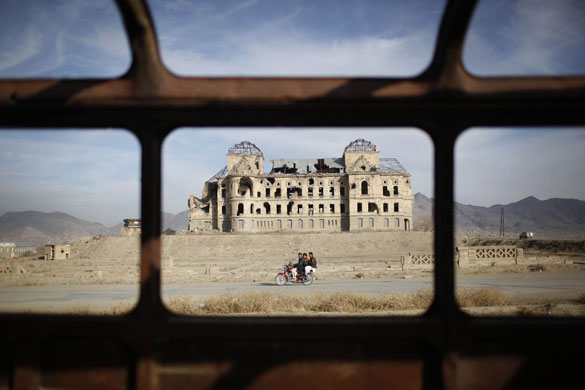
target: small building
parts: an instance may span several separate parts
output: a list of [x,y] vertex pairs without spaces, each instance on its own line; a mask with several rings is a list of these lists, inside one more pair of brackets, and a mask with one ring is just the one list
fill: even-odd
[[12,259],[15,255],[15,247],[16,247],[15,243],[6,242],[2,242],[1,244],[0,242],[0,259]]
[[123,236],[129,237],[140,236],[141,234],[141,219],[124,219],[124,224],[120,229],[120,235]]
[[44,260],[66,260],[70,258],[71,250],[71,245],[44,245]]
[[2,242],[0,245],[0,259],[14,259],[20,257],[32,255],[36,254],[36,247],[28,245],[24,245],[8,242]]

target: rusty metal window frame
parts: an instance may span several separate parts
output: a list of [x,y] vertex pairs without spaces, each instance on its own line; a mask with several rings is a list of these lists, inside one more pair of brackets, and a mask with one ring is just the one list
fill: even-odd
[[[549,346],[583,345],[584,318],[478,318],[465,315],[456,304],[453,260],[454,141],[461,132],[472,126],[585,126],[585,77],[473,77],[462,66],[462,52],[465,35],[476,1],[470,0],[450,0],[445,8],[432,61],[424,73],[412,78],[192,78],[175,76],[162,65],[152,20],[145,0],[117,0],[132,51],[132,64],[126,75],[113,79],[74,79],[0,80],[0,127],[85,128],[112,127],[129,129],[138,136],[142,149],[141,213],[143,222],[140,262],[140,296],[136,309],[127,315],[115,318],[77,317],[54,315],[0,314],[0,328],[5,329],[1,339],[14,347],[13,386],[26,382],[23,372],[39,376],[38,370],[26,371],[32,362],[26,353],[40,339],[115,338],[131,345],[136,359],[132,386],[143,389],[156,388],[155,381],[161,362],[159,350],[165,342],[176,340],[202,341],[212,339],[232,346],[242,342],[267,346],[279,340],[292,339],[291,330],[306,332],[315,343],[344,343],[393,346],[386,354],[401,357],[415,355],[424,361],[424,384],[428,387],[443,380],[442,361],[450,351],[486,352],[493,343],[497,352],[525,351],[535,337],[546,333],[547,341],[539,340]],[[182,126],[225,127],[229,126],[370,127],[416,126],[429,134],[434,143],[435,223],[436,267],[434,277],[435,299],[423,316],[410,318],[212,318],[186,318],[169,313],[161,301],[161,219],[161,144],[169,131]],[[350,352],[331,347],[323,350],[325,358],[356,357]],[[30,333],[34,327],[35,331],[32,343]]]

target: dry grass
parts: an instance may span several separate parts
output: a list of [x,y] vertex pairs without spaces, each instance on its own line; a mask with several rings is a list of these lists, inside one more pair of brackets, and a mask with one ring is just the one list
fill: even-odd
[[402,294],[370,294],[346,292],[336,293],[325,293],[305,295],[297,295],[273,294],[266,292],[247,292],[239,295],[231,294],[226,294],[200,299],[182,296],[172,297],[166,301],[167,307],[173,312],[183,315],[216,315],[258,313],[361,313],[415,309],[424,309],[428,307],[432,298],[432,291],[422,293],[406,295]]
[[536,317],[551,316],[551,305],[535,305],[528,307],[522,307],[518,308],[517,315],[521,317]]
[[[430,288],[411,294],[372,294],[348,292],[301,295],[289,295],[282,293],[256,292],[248,292],[240,294],[225,294],[204,298],[196,298],[185,296],[173,296],[164,302],[168,309],[177,314],[189,316],[230,315],[258,314],[263,315],[286,315],[367,314],[402,312],[396,315],[418,315],[417,311],[410,314],[404,312],[428,309],[434,294]],[[460,306],[466,308],[480,308],[513,307],[514,303],[507,300],[503,293],[494,289],[457,289],[457,300]],[[581,294],[577,301],[572,301],[570,307],[563,312],[553,313],[554,304],[537,303],[522,305],[515,309],[514,314],[523,317],[533,317],[557,315],[574,316],[583,316],[584,312],[582,308],[585,303],[585,294]],[[135,301],[119,302],[107,308],[97,309],[89,305],[78,306],[59,312],[63,314],[80,315],[100,315],[117,316],[126,314],[134,308]]]
[[[347,292],[335,293],[323,293],[307,295],[294,295],[276,294],[265,292],[248,292],[241,294],[226,294],[200,299],[182,296],[172,297],[166,301],[167,307],[175,313],[182,315],[198,316],[203,315],[223,315],[257,313],[293,313],[297,314],[308,313],[365,313],[386,312],[417,309],[422,310],[427,309],[432,300],[433,294],[432,290],[423,290],[413,294],[371,294]],[[458,291],[458,300],[463,307],[481,306],[501,306],[506,304],[506,300],[503,294],[498,291],[490,289],[467,289]]]
[[[356,313],[379,313],[412,310],[426,310],[432,302],[433,294],[432,289],[426,289],[412,294],[372,294],[348,292],[332,293],[318,293],[306,295],[289,295],[282,293],[256,292],[247,292],[240,294],[224,294],[203,298],[196,298],[185,296],[174,296],[165,301],[167,308],[176,314],[190,316],[254,314],[274,314],[279,313],[301,315],[306,314],[329,313],[349,314]],[[462,307],[480,307],[503,306],[507,304],[505,297],[501,292],[491,289],[459,289],[457,293],[457,300]],[[89,305],[76,306],[60,313],[75,315],[100,315],[117,316],[126,314],[134,308],[136,302],[132,301],[118,303],[103,309],[97,309]],[[522,315],[531,315],[528,313],[518,313]]]
[[542,264],[536,264],[532,265],[529,265],[528,268],[531,272],[544,272],[546,271],[546,267]]
[[457,290],[457,298],[458,304],[462,307],[481,307],[500,306],[504,306],[508,304],[507,300],[504,294],[498,290],[485,288],[484,289],[466,288],[461,288]]
[[81,305],[59,312],[65,314],[84,316],[89,315],[118,316],[126,314],[130,312],[136,305],[136,301],[126,301],[117,303],[102,309],[97,309],[89,305]]

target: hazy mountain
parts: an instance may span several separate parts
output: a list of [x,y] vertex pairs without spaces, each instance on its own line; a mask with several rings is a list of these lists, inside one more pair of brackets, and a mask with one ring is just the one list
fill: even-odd
[[[506,205],[494,205],[490,207],[475,206],[455,203],[456,232],[460,234],[475,236],[495,236],[499,234],[501,214],[503,208],[506,235],[513,237],[524,231],[533,231],[536,238],[583,238],[585,234],[585,201],[555,198],[542,201],[532,196]],[[0,241],[6,241],[34,245],[41,245],[49,243],[59,244],[68,242],[75,238],[102,235],[118,235],[122,224],[107,227],[100,223],[86,221],[61,212],[46,213],[35,211],[9,212],[0,217]],[[413,217],[415,230],[432,230],[433,200],[418,192],[414,197]],[[178,233],[188,228],[188,210],[176,214],[162,212],[163,231],[170,228]]]
[[103,235],[108,233],[108,229],[100,223],[86,221],[77,218],[65,213],[57,212],[48,213],[35,211],[26,211],[24,212],[9,212],[0,217],[0,241],[16,242],[30,245],[57,244],[65,243],[77,237]]
[[[502,209],[504,210],[504,226],[506,235],[515,236],[524,231],[533,231],[536,237],[561,238],[583,238],[585,234],[585,201],[573,199],[565,199],[555,198],[542,201],[532,196],[506,205],[495,205],[488,207],[477,206],[455,203],[455,220],[457,233],[476,236],[499,235]],[[418,192],[415,196],[415,203],[413,215],[415,229],[418,221],[423,221],[432,214],[432,200]]]
[[423,231],[429,231],[433,230],[433,200],[420,193],[416,193],[414,196],[413,215],[414,230]]
[[163,227],[162,232],[170,228],[171,229],[178,233],[188,228],[188,216],[189,210],[185,210],[185,211],[175,214],[163,212],[162,215],[162,221]]

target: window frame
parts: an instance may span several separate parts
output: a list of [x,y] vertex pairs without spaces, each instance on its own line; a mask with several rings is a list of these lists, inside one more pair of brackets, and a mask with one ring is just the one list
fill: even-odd
[[[351,352],[361,345],[372,346],[378,358],[419,359],[425,367],[422,374],[427,387],[444,379],[448,370],[442,363],[451,353],[472,355],[530,353],[533,340],[539,340],[538,347],[555,348],[570,354],[575,345],[582,349],[585,343],[581,335],[585,322],[584,318],[496,318],[467,316],[455,302],[454,235],[454,142],[466,128],[481,126],[585,126],[585,76],[547,77],[477,77],[468,73],[462,65],[463,42],[476,0],[450,0],[445,8],[432,61],[423,74],[410,78],[200,78],[178,77],[167,70],[160,59],[154,26],[146,2],[142,0],[117,0],[132,50],[132,65],[124,76],[112,79],[0,79],[0,126],[4,128],[127,128],[139,138],[142,149],[140,291],[138,304],[132,312],[118,318],[101,318],[90,316],[33,315],[0,313],[0,325],[5,331],[3,337],[15,350],[13,386],[25,383],[26,378],[16,375],[22,367],[33,367],[30,375],[41,375],[41,368],[24,353],[29,348],[41,350],[40,336],[32,345],[26,329],[41,329],[45,339],[70,340],[81,338],[122,340],[134,350],[136,359],[134,380],[137,388],[150,389],[157,365],[163,365],[167,343],[183,340],[200,346],[203,337],[216,340],[228,350],[236,350],[238,343],[266,347],[294,341],[299,333],[308,334],[314,345],[322,345],[321,359],[361,359]],[[206,318],[182,317],[168,311],[161,299],[161,148],[164,139],[174,128],[215,126],[304,127],[312,126],[389,128],[403,126],[419,127],[430,136],[434,144],[435,222],[435,244],[434,301],[422,316],[397,318],[371,317],[356,318],[328,317],[317,320],[309,318],[232,317]],[[303,349],[287,349],[288,359],[305,358]],[[345,351],[332,346],[337,343],[353,346]],[[194,355],[201,357],[212,356],[203,349]]]

